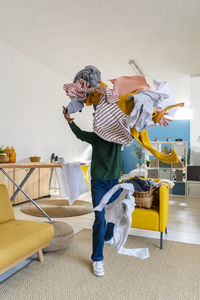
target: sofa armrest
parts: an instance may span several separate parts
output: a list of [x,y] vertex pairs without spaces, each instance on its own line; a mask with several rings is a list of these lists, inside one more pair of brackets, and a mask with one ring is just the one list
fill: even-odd
[[167,225],[168,220],[169,208],[169,188],[165,185],[161,185],[159,189],[159,206],[160,224],[160,232],[164,232]]
[[3,184],[0,184],[0,224],[6,222],[10,221],[15,219],[14,213],[10,199],[10,197],[8,191],[7,186]]

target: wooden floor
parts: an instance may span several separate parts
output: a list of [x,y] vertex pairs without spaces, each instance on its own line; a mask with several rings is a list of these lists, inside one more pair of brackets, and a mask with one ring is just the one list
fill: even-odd
[[[168,235],[164,234],[164,239],[188,243],[196,244],[200,245],[200,198],[187,198],[180,196],[176,196],[170,195],[169,206],[169,210],[168,231]],[[65,221],[73,227],[75,233],[85,228],[92,228],[94,218],[94,214],[92,213],[86,215],[75,217],[62,218],[54,219],[55,220]],[[154,238],[160,238],[160,234],[157,232],[135,229],[131,229],[130,232],[131,235],[135,235]],[[38,221],[47,220],[46,218],[38,218],[30,216],[25,214],[20,211],[21,204],[14,207],[15,215],[17,219],[34,220]],[[90,193],[85,193],[80,199],[91,202],[91,197]],[[56,193],[51,192],[52,199],[60,196]]]

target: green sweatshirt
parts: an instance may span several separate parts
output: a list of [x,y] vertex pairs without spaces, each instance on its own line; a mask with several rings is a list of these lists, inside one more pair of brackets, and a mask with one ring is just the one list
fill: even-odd
[[81,130],[73,121],[72,124],[69,124],[71,129],[77,138],[88,143],[92,145],[92,151],[91,174],[91,178],[99,180],[106,180],[119,179],[121,175],[121,164],[122,166],[121,157],[121,144],[114,143],[106,141],[101,138],[93,132],[89,132]]

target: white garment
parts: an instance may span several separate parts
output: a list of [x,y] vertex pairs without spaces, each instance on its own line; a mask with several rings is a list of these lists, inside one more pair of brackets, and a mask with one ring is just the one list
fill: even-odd
[[[135,200],[133,196],[134,188],[132,184],[128,183],[125,183],[116,185],[110,190],[105,194],[98,206],[93,209],[96,211],[102,211],[105,206],[105,217],[107,222],[111,222],[115,224],[113,234],[114,246],[119,250],[117,251],[119,254],[123,254],[131,256],[135,256],[141,259],[145,259],[149,257],[148,248],[128,249],[124,248],[123,246],[126,242],[131,225],[132,219],[132,214],[134,210],[135,204]],[[114,193],[119,189],[123,189],[119,197],[113,202],[107,205],[106,205]]]
[[[168,106],[176,104],[176,102],[171,89],[168,83],[169,82],[161,82],[157,81],[154,79],[153,83],[156,89],[157,90],[155,92],[159,93],[163,93],[168,95],[168,98],[162,100],[161,104],[158,106],[162,109],[166,108]],[[172,108],[167,111],[168,112],[168,116],[173,116],[177,110],[177,107],[173,108]]]
[[80,164],[76,163],[63,163],[61,168],[56,168],[56,173],[59,187],[61,196],[61,198],[64,198],[68,197],[69,204],[72,205],[75,200],[82,194],[88,192],[88,189],[86,181],[82,170]]
[[132,127],[135,125],[136,130],[139,132],[143,131],[145,129],[149,129],[157,126],[158,125],[154,123],[152,119],[152,114],[155,109],[155,108],[160,107],[163,101],[168,98],[168,94],[163,94],[156,92],[148,91],[144,91],[135,95],[131,95],[127,100],[128,101],[134,99],[134,107],[130,115],[126,117],[126,120],[127,126]]
[[173,181],[171,181],[167,179],[161,179],[158,183],[159,186],[164,185],[165,185],[170,188],[173,188],[174,184]]

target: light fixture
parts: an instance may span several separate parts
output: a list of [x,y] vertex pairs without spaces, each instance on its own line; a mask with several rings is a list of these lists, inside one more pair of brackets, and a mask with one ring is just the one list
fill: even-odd
[[191,74],[190,77],[200,77],[200,74]]
[[137,75],[144,76],[145,77],[143,73],[136,63],[133,59],[130,59],[128,63],[129,63],[132,68],[136,73]]

